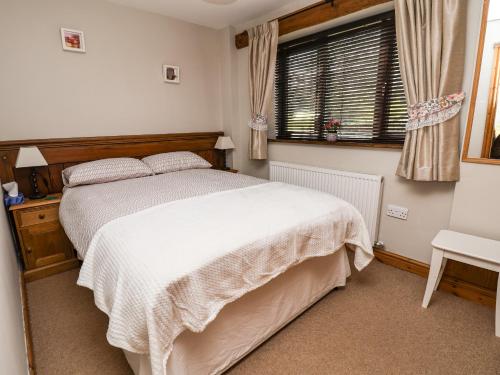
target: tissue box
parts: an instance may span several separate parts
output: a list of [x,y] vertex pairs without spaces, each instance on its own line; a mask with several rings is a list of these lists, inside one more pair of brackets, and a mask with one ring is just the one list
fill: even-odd
[[8,195],[5,195],[4,198],[4,203],[6,207],[8,207],[14,205],[22,204],[24,201],[24,197],[23,193],[19,193],[16,197],[12,197]]

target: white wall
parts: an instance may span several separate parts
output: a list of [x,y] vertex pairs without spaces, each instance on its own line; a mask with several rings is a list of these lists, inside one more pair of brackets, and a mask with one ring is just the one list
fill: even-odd
[[[219,33],[214,30],[162,16],[112,4],[102,0],[1,0],[0,5],[0,112],[0,140],[35,138],[66,137],[222,130],[221,122]],[[64,52],[61,47],[60,26],[85,31],[87,54]],[[162,76],[163,63],[181,66],[181,85],[163,83]]]
[[[382,175],[385,181],[379,239],[385,242],[386,250],[414,259],[428,263],[431,255],[430,241],[440,229],[449,228],[450,218],[454,197],[455,183],[428,183],[407,181],[394,175],[399,160],[400,150],[372,149],[330,146],[271,143],[269,147],[269,159],[358,172]],[[237,65],[238,95],[238,120],[234,122],[237,149],[234,154],[234,166],[245,173],[264,177],[268,177],[268,166],[266,162],[248,160],[248,137],[249,131],[246,125],[249,116],[248,97],[248,49],[241,49],[233,54]],[[480,15],[480,1],[470,1],[469,6],[467,52],[466,72],[464,76],[464,89],[470,87]],[[400,205],[409,208],[408,221],[403,221],[385,216],[386,206],[390,203]],[[343,17],[335,22],[348,22],[368,15],[364,12]],[[286,7],[266,17],[268,19],[290,12],[290,7]],[[242,26],[236,27],[238,31],[253,25],[251,22]],[[462,112],[461,124],[464,128],[465,116]],[[264,18],[253,23],[263,22]],[[466,102],[464,109],[468,108]]]
[[[221,83],[222,117],[223,130],[225,134],[231,136],[234,141],[239,140],[242,128],[233,125],[237,123],[239,114],[238,85],[238,65],[236,59],[236,49],[234,43],[235,30],[231,26],[219,31],[221,58]],[[226,152],[226,163],[229,167],[235,165],[233,150]],[[240,148],[238,144],[237,148]]]
[[0,374],[19,375],[28,373],[28,368],[25,343],[19,280],[19,275],[18,266],[5,212],[2,208],[0,211],[0,333]]
[[455,230],[492,239],[500,240],[500,222],[499,218],[500,214],[500,165],[485,165],[469,163],[461,163],[461,180],[456,185],[451,214],[450,227]]

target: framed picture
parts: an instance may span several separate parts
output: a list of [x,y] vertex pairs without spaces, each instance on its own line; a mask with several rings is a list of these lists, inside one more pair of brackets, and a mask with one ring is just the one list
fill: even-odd
[[163,65],[163,78],[165,82],[172,83],[180,83],[180,70],[179,66],[167,65]]
[[63,50],[84,53],[85,51],[85,46],[84,35],[83,31],[69,29],[65,28],[61,28],[61,38],[62,42]]

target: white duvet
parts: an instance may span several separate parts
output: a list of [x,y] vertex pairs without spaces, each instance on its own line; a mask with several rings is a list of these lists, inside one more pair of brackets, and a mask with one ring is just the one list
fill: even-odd
[[113,345],[132,352],[150,355],[153,375],[165,374],[166,363],[176,337],[185,329],[200,333],[213,319],[224,306],[308,258],[331,254],[347,243],[355,250],[355,267],[362,270],[372,259],[373,255],[367,230],[360,214],[352,205],[329,194],[281,183],[273,182],[170,202],[110,221],[96,232],[87,251],[77,283],[94,291],[96,305],[109,316],[107,339]]

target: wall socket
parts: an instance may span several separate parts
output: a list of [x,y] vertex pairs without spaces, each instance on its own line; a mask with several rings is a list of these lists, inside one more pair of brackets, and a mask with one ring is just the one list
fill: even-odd
[[394,205],[389,204],[387,208],[387,215],[391,217],[397,218],[403,220],[407,220],[408,212],[408,208]]

